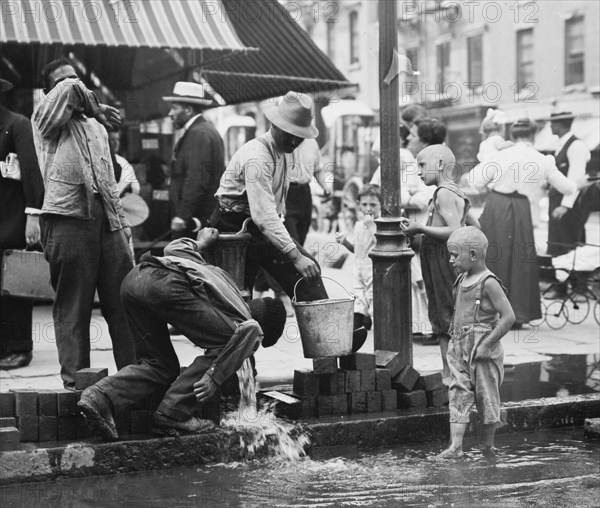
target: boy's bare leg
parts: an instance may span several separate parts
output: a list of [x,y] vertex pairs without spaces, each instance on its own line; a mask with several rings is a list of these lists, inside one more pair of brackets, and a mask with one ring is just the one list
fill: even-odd
[[448,449],[445,450],[434,458],[438,459],[442,459],[457,458],[462,456],[463,454],[462,448],[463,438],[466,431],[467,425],[466,423],[450,423],[451,443]]
[[491,450],[494,446],[494,440],[497,424],[493,423],[494,424],[483,424],[482,426],[481,443],[483,451]]

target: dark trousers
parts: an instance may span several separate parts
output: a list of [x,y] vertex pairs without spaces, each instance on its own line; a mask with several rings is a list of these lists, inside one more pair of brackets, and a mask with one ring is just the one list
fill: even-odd
[[294,240],[296,240],[300,245],[304,245],[311,224],[312,216],[312,196],[309,184],[297,184],[291,183],[288,192],[286,202],[286,213],[284,225]]
[[[193,290],[185,276],[172,270],[143,262],[132,270],[122,284],[121,295],[135,342],[137,365],[129,365],[113,375],[103,379],[96,384],[111,400],[115,408],[133,407],[147,400],[162,400],[157,409],[168,416],[180,420],[187,420],[193,415],[197,405],[192,386],[202,378],[224,346],[229,342],[235,329],[235,323],[223,319],[223,314],[214,309],[207,295]],[[180,375],[180,365],[168,331],[167,323],[172,324],[197,346],[207,350],[207,354],[198,356]],[[257,341],[245,341],[235,346],[244,350],[235,350],[245,359],[259,346]]]
[[110,231],[100,197],[96,197],[94,205],[94,220],[89,221],[65,216],[47,214],[41,216],[42,242],[46,258],[50,265],[51,284],[56,293],[53,309],[53,319],[62,379],[65,387],[74,388],[76,370],[90,367],[90,324],[94,295],[97,289],[102,313],[107,322],[117,369],[135,362],[134,346],[119,295],[121,283],[133,266],[129,245],[124,230]]
[[[262,268],[273,277],[291,299],[294,295],[294,288],[296,284],[302,277],[291,261],[269,242],[252,222],[248,230],[252,237],[247,249],[245,265],[245,288],[253,288],[259,269]],[[242,213],[226,212],[214,213],[210,223],[212,227],[216,227],[221,232],[236,232],[240,230],[241,225],[247,216]],[[314,282],[303,280],[297,285],[296,295],[298,301],[311,301],[329,298],[320,277]],[[316,261],[296,240],[295,243],[300,253]]]
[[549,203],[548,244],[547,253],[553,257],[559,256],[567,253],[575,249],[577,242],[585,242],[585,224],[587,217],[583,218],[581,198],[583,191],[573,205],[559,220],[552,217],[552,213],[561,203],[563,195],[552,189],[549,193]]
[[33,348],[32,333],[32,309],[33,305],[30,300],[24,299],[5,297],[0,297],[0,358],[13,353],[27,353],[31,352]]

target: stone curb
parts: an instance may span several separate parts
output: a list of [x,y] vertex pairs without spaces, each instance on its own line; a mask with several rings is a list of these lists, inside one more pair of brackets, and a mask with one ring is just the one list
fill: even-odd
[[[196,436],[122,441],[113,443],[79,442],[60,447],[0,452],[0,485],[53,480],[59,477],[83,477],[170,468],[200,466],[211,463],[238,461],[244,459],[244,451],[240,447],[240,434],[229,430],[219,431]],[[447,410],[430,409],[423,411],[403,411],[347,417],[332,417],[302,422],[311,430],[313,446],[309,453],[316,458],[320,449],[343,448],[370,449],[397,444],[407,444],[447,438],[449,431]],[[600,417],[600,393],[559,398],[549,398],[507,403],[503,404],[503,426],[500,431],[521,431],[568,426],[583,426],[585,418]],[[267,446],[258,450],[256,456],[263,457],[268,453]]]

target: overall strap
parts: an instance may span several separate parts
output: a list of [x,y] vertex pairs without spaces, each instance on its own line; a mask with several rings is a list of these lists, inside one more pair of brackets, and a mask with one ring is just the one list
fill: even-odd
[[[277,158],[273,149],[271,145],[262,137],[257,137],[259,138],[254,138],[266,147],[271,156],[273,165],[273,172],[275,172],[277,162]],[[285,154],[283,154],[283,161],[284,171],[286,171],[286,176],[285,174],[284,181],[287,177],[287,162]],[[284,199],[283,197],[284,203],[287,198],[287,191],[288,190],[284,189]]]
[[466,221],[466,217],[470,208],[471,204],[470,200],[458,185],[453,183],[446,183],[437,187],[435,190],[431,200],[430,201],[430,209],[429,211],[426,225],[431,225],[436,204],[436,200],[438,191],[443,188],[452,192],[464,201],[464,206],[463,215],[460,222],[462,227]]
[[475,295],[475,302],[474,323],[479,323],[479,313],[484,285],[486,280],[491,277],[497,280],[504,291],[506,291],[501,282],[499,278],[494,274],[491,271],[487,270],[481,277],[477,283]]

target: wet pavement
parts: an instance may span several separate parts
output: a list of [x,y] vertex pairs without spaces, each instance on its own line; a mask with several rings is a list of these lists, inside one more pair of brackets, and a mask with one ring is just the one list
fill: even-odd
[[324,460],[303,459],[291,462],[271,458],[259,460],[164,471],[64,480],[26,485],[11,485],[0,488],[0,500],[3,506],[24,507],[35,506],[62,507],[163,506],[219,508],[223,506],[245,508],[264,506],[277,507],[346,507],[350,506],[392,508],[400,506],[446,507],[457,506],[547,507],[551,506],[594,507],[600,496],[600,442],[584,441],[581,428],[500,435],[497,439],[498,451],[494,459],[485,458],[477,449],[468,449],[474,441],[466,440],[466,454],[462,459],[440,462],[428,460],[442,449],[442,443],[399,447]]

